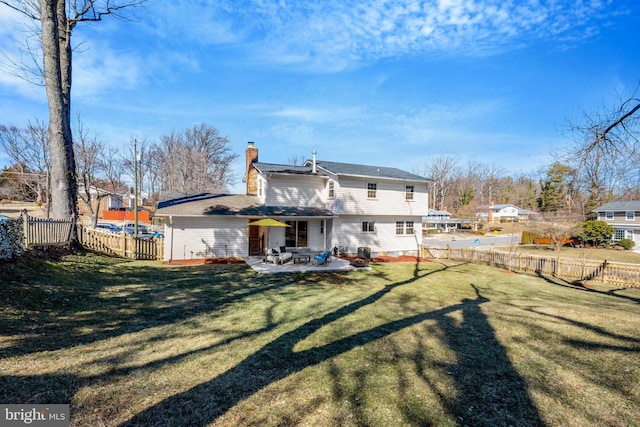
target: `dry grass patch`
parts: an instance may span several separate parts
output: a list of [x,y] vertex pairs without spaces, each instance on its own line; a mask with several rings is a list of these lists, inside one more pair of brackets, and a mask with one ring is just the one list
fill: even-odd
[[[591,260],[628,263],[640,264],[640,253],[632,251],[597,248],[584,248],[562,247],[557,251],[547,246],[539,245],[522,245],[516,247],[518,252],[527,254],[577,259]],[[504,249],[509,249],[505,247]]]
[[0,401],[11,403],[72,403],[72,425],[380,425],[564,425],[638,425],[637,409],[640,405],[640,290],[582,289],[555,280],[502,272],[489,267],[455,263],[374,263],[372,270],[343,273],[258,275],[245,265],[166,266],[144,262],[126,262],[86,253],[56,261],[0,266],[0,275],[9,279],[0,289],[3,329],[0,338]]

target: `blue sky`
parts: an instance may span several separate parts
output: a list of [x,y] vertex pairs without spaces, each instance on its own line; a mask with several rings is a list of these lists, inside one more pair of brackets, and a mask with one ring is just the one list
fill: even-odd
[[[519,0],[271,1],[236,1],[148,0],[144,9],[128,11],[129,21],[112,19],[79,25],[76,30],[72,102],[74,118],[79,112],[86,128],[97,133],[100,139],[116,146],[126,146],[132,138],[151,140],[204,123],[214,126],[231,141],[231,149],[240,156],[234,169],[240,192],[246,141],[255,141],[263,162],[286,163],[291,157],[308,158],[315,149],[319,159],[398,167],[410,171],[422,168],[433,156],[456,155],[464,164],[468,159],[496,166],[513,175],[534,173],[552,159],[549,152],[569,143],[558,129],[570,119],[615,103],[617,94],[633,92],[640,80],[640,4],[635,0]],[[5,66],[0,73],[0,123],[22,125],[32,118],[47,119],[45,89],[30,85],[8,73]],[[22,17],[0,5],[0,51],[14,59],[27,33],[21,30]],[[0,166],[7,166],[6,156],[0,151]]]

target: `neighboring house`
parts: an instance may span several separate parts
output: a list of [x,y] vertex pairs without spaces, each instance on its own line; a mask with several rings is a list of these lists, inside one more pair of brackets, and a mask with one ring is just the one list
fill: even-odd
[[608,203],[594,210],[597,214],[597,219],[605,222],[613,226],[615,230],[613,240],[618,241],[624,239],[629,239],[634,240],[638,245],[640,242],[640,201],[618,201]]
[[540,214],[538,212],[526,209],[520,209],[519,207],[518,212],[518,216],[519,220],[527,220],[532,219],[536,217],[539,217]]
[[[123,207],[123,199],[125,196],[92,185],[89,188],[89,192],[92,198],[91,203],[94,210],[98,207],[98,196],[101,196],[99,209],[101,214],[105,211],[112,209],[118,209]],[[80,214],[87,214],[88,210],[84,203],[79,203]],[[84,185],[79,185],[78,194],[84,195]]]
[[427,215],[423,217],[422,221],[423,229],[435,229],[447,232],[451,230],[461,229],[464,224],[467,228],[471,226],[471,220],[468,219],[452,218],[450,213],[443,210],[429,209]]
[[[344,252],[355,254],[361,246],[368,248],[371,254],[418,254],[421,237],[421,220],[427,209],[429,179],[395,168],[342,163],[316,160],[315,155],[302,166],[294,166],[258,162],[258,149],[250,142],[246,151],[246,194],[218,194],[206,193],[194,195],[162,194],[155,216],[165,218],[165,261],[225,257],[243,257],[249,255],[262,255],[267,248],[285,246],[293,250],[302,248],[318,252],[335,247]],[[285,223],[289,227],[258,227],[249,225],[252,221],[269,217]]]
[[524,219],[528,219],[534,212],[529,210],[518,208],[517,206],[510,204],[497,204],[489,206],[481,206],[477,208],[476,213],[477,218],[481,221],[493,222],[510,221],[508,222]]

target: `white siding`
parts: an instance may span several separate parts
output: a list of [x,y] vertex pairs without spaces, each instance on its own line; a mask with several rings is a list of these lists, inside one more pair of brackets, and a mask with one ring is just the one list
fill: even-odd
[[[336,183],[336,199],[328,199],[328,208],[340,215],[346,214],[369,215],[417,215],[421,216],[426,215],[428,208],[428,188],[426,183],[378,179],[374,178],[366,179],[340,177],[340,181]],[[367,183],[377,183],[376,199],[369,199],[367,192]],[[406,185],[414,185],[413,200],[407,202],[405,193]]]
[[[372,255],[417,255],[419,251],[421,227],[421,217],[399,217],[377,216],[342,216],[334,220],[332,246],[337,247],[348,247],[348,253],[356,254],[359,247],[370,247]],[[396,235],[396,221],[414,221],[414,235]],[[362,221],[375,221],[375,232],[362,232]]]
[[[308,220],[308,248],[312,250],[320,252],[324,250],[332,247],[329,234],[330,232],[329,228],[330,228],[329,224],[331,220],[327,220],[327,224],[325,227],[323,235],[320,233],[323,220],[319,219],[313,220]],[[326,241],[324,240],[326,235]]]
[[271,206],[293,206],[316,207],[324,207],[326,194],[325,189],[326,180],[318,177],[308,177],[292,175],[290,176],[272,176],[266,189],[265,204]]
[[165,251],[164,255],[165,261],[213,258],[238,257],[245,257],[248,253],[248,223],[246,219],[227,217],[173,217],[170,225],[168,220],[165,229]]

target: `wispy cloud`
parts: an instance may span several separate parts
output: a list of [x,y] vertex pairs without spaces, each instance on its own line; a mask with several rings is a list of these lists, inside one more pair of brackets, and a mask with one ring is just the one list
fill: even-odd
[[229,1],[215,1],[201,9],[196,9],[201,3],[179,2],[165,10],[167,19],[159,19],[167,36],[185,26],[198,42],[208,44],[232,44],[245,49],[261,61],[276,64],[298,65],[326,71],[333,71],[384,58],[403,56],[444,55],[484,55],[520,47],[542,40],[563,47],[582,38],[592,37],[606,18],[622,10],[611,0],[577,0],[560,2],[552,0],[508,1],[500,0],[375,0],[364,2],[357,0],[329,0],[321,2],[282,2],[263,0]]
[[354,118],[362,115],[362,109],[359,107],[342,107],[333,106],[324,108],[302,107],[290,107],[280,108],[268,114],[280,118],[292,119],[307,122],[323,123],[324,122],[334,122],[343,120],[346,118]]
[[97,42],[88,42],[84,47],[84,52],[75,56],[73,82],[74,95],[85,100],[98,95],[108,90],[121,90],[134,88],[142,84],[142,79],[144,72],[144,68],[138,56],[115,50],[104,44]]

